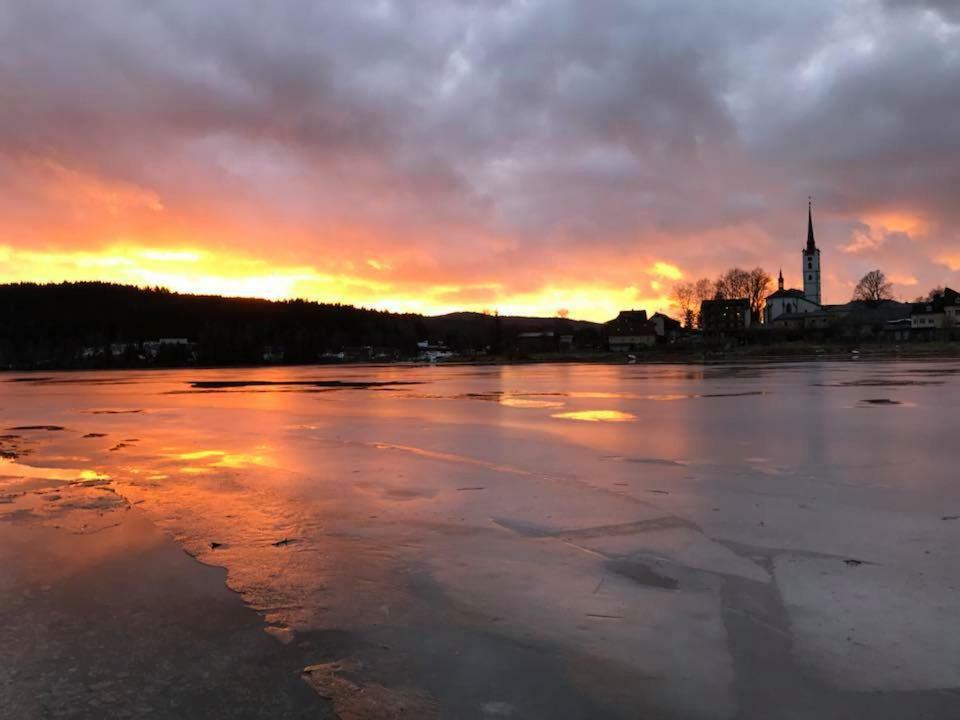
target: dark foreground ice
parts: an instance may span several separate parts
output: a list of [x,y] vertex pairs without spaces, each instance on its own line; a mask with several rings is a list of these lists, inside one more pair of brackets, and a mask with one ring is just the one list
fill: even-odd
[[[0,713],[7,717],[138,716],[138,702],[156,717],[221,716],[383,718],[952,718],[960,716],[960,596],[957,585],[960,502],[953,416],[960,397],[957,363],[851,362],[763,366],[657,366],[357,367],[0,376]],[[264,619],[260,620],[201,566],[173,551],[174,542],[203,564],[226,568],[226,584]]]

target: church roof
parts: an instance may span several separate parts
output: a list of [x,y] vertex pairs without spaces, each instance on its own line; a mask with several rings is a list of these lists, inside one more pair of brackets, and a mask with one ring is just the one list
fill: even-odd
[[808,230],[806,248],[806,252],[812,252],[816,249],[812,219],[812,202],[808,200]]
[[767,296],[767,299],[786,298],[806,298],[805,294],[803,291],[795,289],[787,289],[785,290],[778,290]]

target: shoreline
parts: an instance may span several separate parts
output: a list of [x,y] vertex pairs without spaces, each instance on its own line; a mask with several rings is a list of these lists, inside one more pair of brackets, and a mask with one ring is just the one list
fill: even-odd
[[129,371],[236,370],[298,368],[404,368],[486,366],[511,366],[541,364],[628,365],[711,365],[735,363],[761,364],[845,361],[850,360],[894,361],[927,361],[960,360],[960,343],[929,343],[892,346],[866,343],[861,345],[851,344],[840,349],[829,345],[806,345],[801,348],[788,345],[764,346],[744,346],[726,349],[697,348],[679,350],[651,349],[629,354],[615,353],[564,353],[538,354],[525,357],[504,357],[452,359],[434,363],[412,360],[389,362],[364,361],[329,363],[271,363],[204,365],[164,365],[76,367],[1,368],[0,375],[26,373],[31,375],[54,372],[60,373]]

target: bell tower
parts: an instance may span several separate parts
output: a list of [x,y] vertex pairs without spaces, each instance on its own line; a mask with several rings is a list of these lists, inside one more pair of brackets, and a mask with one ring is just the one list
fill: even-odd
[[812,201],[808,198],[808,229],[806,245],[802,252],[803,289],[805,297],[809,300],[819,305],[821,304],[821,283],[820,250],[816,247],[812,219]]

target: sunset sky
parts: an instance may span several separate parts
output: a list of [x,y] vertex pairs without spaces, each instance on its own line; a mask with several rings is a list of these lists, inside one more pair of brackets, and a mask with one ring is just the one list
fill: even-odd
[[800,252],[805,240],[807,195],[812,195],[827,303],[848,301],[857,278],[874,267],[886,271],[899,298],[910,299],[939,284],[960,285],[960,4],[949,0],[700,0],[424,0],[247,2],[242,0],[0,0],[0,282],[99,279],[187,291],[276,298],[297,297],[432,314],[461,309],[608,319],[625,307],[670,311],[671,285],[736,266],[783,270],[789,286],[800,286]]

